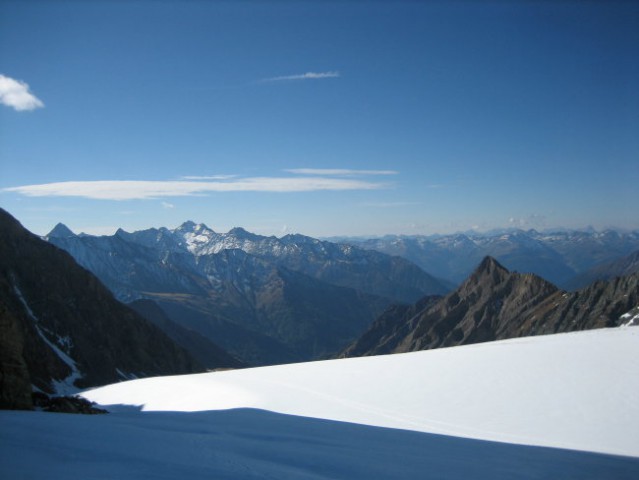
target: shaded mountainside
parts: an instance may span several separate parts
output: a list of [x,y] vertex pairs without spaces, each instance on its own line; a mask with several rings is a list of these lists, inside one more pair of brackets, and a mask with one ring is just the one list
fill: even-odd
[[243,368],[247,366],[210,340],[194,331],[181,326],[171,320],[157,303],[151,300],[139,299],[127,305],[137,312],[143,317],[155,325],[163,331],[179,345],[189,352],[198,363],[209,369]]
[[[130,233],[120,230],[113,236],[96,237],[75,234],[62,225],[57,225],[47,237],[48,241],[68,251],[79,263],[99,277],[121,301],[131,302],[138,299],[150,299],[156,302],[173,322],[216,343],[246,364],[259,365],[310,360],[333,355],[358,337],[389,304],[408,299],[412,302],[432,290],[441,293],[447,289],[412,263],[400,258],[291,234],[282,238],[258,236],[237,227],[226,234],[216,233],[204,225],[187,222],[175,230],[151,229]],[[190,343],[182,334],[181,345]]]
[[406,352],[527,336],[617,326],[622,323],[622,316],[639,305],[639,274],[598,282],[577,292],[569,293],[560,290],[552,284],[533,274],[522,274],[510,272],[491,257],[486,257],[475,271],[457,290],[438,300],[427,298],[412,307],[398,307],[379,318],[363,336],[343,351],[340,356],[344,357]]
[[577,290],[585,287],[598,280],[608,280],[617,277],[630,275],[639,272],[639,249],[633,253],[611,262],[600,264],[578,275],[565,285],[568,290]]
[[409,335],[413,326],[411,320],[439,301],[442,296],[428,296],[413,305],[390,305],[359,339],[344,350],[339,357],[354,357],[392,353],[397,346],[397,341]]
[[2,332],[2,384],[4,401],[6,382],[10,381],[12,388],[27,384],[47,393],[64,393],[75,388],[82,388],[116,382],[125,378],[195,372],[200,368],[187,352],[179,347],[160,330],[129,308],[117,301],[95,276],[77,264],[70,255],[27,231],[5,211],[0,209],[0,326]]
[[201,257],[199,267],[206,276],[208,287],[207,295],[162,294],[146,291],[145,296],[157,302],[170,317],[183,326],[211,339],[248,364],[257,365],[303,361],[326,357],[338,351],[361,334],[388,303],[388,300],[359,292],[353,289],[331,285],[303,274],[279,267],[239,250],[224,250],[218,254]]

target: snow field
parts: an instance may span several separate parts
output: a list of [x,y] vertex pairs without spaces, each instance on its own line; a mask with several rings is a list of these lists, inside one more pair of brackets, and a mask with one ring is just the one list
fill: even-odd
[[406,354],[315,362],[193,375],[151,378],[124,382],[83,392],[84,397],[116,411],[123,406],[138,406],[145,411],[187,412],[251,408],[299,416],[518,444],[544,446],[639,457],[639,328],[618,328],[502,341]]

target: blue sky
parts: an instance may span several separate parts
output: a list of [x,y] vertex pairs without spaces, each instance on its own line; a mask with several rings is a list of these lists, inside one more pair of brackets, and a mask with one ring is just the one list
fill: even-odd
[[639,228],[639,2],[206,2],[202,1],[24,2],[0,0],[0,204],[31,230],[42,235],[60,221],[77,231],[101,233],[161,226],[175,227],[189,218],[222,232],[238,225],[260,234],[300,233],[315,236],[443,233],[514,226],[540,229],[558,227]]

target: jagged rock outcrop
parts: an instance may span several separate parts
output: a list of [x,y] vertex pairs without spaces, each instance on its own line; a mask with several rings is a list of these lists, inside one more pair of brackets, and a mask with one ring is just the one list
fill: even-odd
[[111,383],[127,378],[155,375],[189,373],[200,369],[197,363],[161,331],[128,307],[115,300],[111,292],[105,288],[95,276],[77,264],[70,255],[27,231],[7,212],[0,210],[0,309],[2,319],[3,339],[3,380],[15,374],[21,378],[10,383],[12,392],[25,383],[23,364],[27,368],[29,385],[47,393],[65,393],[74,389]]
[[425,305],[418,304],[411,308],[399,307],[379,318],[361,338],[342,352],[341,357],[405,352],[527,336],[617,326],[621,324],[621,317],[639,304],[639,274],[617,278],[607,282],[597,282],[577,292],[567,293],[535,275],[510,272],[491,257],[486,257],[471,276],[455,291],[435,302],[427,297]]
[[600,328],[617,327],[623,323],[622,316],[639,306],[639,272],[628,276],[618,277],[606,281],[600,280],[578,291],[569,293],[560,291],[546,299],[535,308],[528,312],[522,323],[523,328],[533,335],[555,333]]

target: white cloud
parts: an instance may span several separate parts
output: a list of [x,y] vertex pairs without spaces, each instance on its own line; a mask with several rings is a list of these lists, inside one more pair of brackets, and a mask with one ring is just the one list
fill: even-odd
[[537,214],[531,214],[525,217],[510,217],[508,220],[509,225],[515,227],[521,228],[525,228],[536,227],[536,228],[545,227],[547,224],[547,218],[545,215]]
[[328,72],[322,72],[318,73],[314,72],[307,72],[302,74],[298,74],[283,76],[274,77],[262,79],[261,82],[269,82],[288,81],[303,80],[316,79],[335,78],[340,77],[339,72],[335,71],[330,71]]
[[21,81],[0,74],[0,103],[13,108],[18,111],[26,111],[44,107],[44,103],[32,94],[29,90],[29,85]]
[[168,202],[162,201],[164,202],[161,202],[162,207],[166,209],[171,209],[175,208],[175,205]]
[[355,190],[368,190],[384,188],[386,184],[349,179],[310,177],[283,178],[279,177],[255,177],[226,181],[84,181],[73,181],[13,187],[1,189],[6,192],[12,192],[31,197],[77,197],[93,199],[112,200],[154,199],[172,197],[204,195],[211,192],[297,192]]
[[359,204],[360,207],[371,208],[395,208],[409,206],[420,205],[420,202],[410,202],[399,201],[395,202],[367,202]]
[[179,177],[183,180],[225,180],[237,177],[237,175],[212,175],[210,176],[185,176]]
[[371,175],[397,175],[399,172],[391,170],[365,170],[343,169],[326,169],[304,168],[298,168],[296,169],[286,169],[285,171],[293,174],[310,175],[344,176]]

